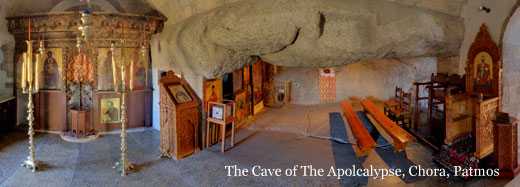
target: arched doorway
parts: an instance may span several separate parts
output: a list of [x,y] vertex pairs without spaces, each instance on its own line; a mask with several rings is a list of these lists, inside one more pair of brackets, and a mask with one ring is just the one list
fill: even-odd
[[518,7],[509,19],[505,28],[504,34],[502,38],[503,71],[503,84],[503,98],[502,102],[503,106],[503,111],[507,112],[517,117],[520,117],[520,10]]

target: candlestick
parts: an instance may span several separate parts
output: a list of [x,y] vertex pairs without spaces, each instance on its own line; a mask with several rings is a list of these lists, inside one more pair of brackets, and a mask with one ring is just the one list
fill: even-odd
[[[34,172],[39,168],[40,162],[36,160],[35,154],[34,135],[35,134],[33,126],[34,118],[34,113],[33,94],[37,92],[39,87],[38,82],[38,74],[39,68],[40,54],[36,54],[36,66],[33,61],[33,56],[32,41],[30,40],[31,26],[29,19],[29,28],[28,30],[29,34],[27,42],[26,40],[27,47],[27,51],[23,55],[24,60],[23,64],[22,73],[22,83],[23,93],[28,93],[27,112],[28,131],[29,141],[29,155],[26,160],[22,163],[22,166],[32,170]],[[36,82],[32,81],[35,77]]]

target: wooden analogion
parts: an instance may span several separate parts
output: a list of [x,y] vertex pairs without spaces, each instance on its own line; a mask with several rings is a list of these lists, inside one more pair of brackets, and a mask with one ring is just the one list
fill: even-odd
[[161,118],[160,129],[160,148],[162,157],[181,159],[192,154],[199,149],[198,135],[201,116],[200,106],[201,102],[193,90],[186,81],[178,77],[174,72],[170,71],[161,76],[160,83],[160,114]]

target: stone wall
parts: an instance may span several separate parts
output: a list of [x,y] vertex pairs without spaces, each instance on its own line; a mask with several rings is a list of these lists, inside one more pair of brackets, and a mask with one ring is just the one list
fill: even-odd
[[[393,96],[395,91],[396,86],[403,88],[407,92],[413,91],[413,82],[416,81],[420,82],[429,80],[432,73],[437,72],[437,58],[413,58],[415,59],[395,60],[380,60],[366,61],[342,66],[334,67],[336,74],[336,98],[338,102],[349,97],[375,97],[381,99],[386,99]],[[292,81],[292,93],[291,98],[293,104],[301,104],[305,105],[320,104],[319,85],[319,70],[316,68],[303,68],[282,68],[279,74],[274,77],[276,82],[282,82],[286,80]]]

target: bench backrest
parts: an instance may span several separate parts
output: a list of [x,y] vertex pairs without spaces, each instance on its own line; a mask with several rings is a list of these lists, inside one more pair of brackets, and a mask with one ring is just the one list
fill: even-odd
[[389,135],[395,140],[400,141],[400,143],[406,143],[413,140],[413,136],[412,136],[405,130],[398,126],[395,122],[390,119],[379,109],[376,106],[373,102],[367,99],[362,100],[362,105],[367,112],[372,115],[372,116],[383,128],[387,133]]

